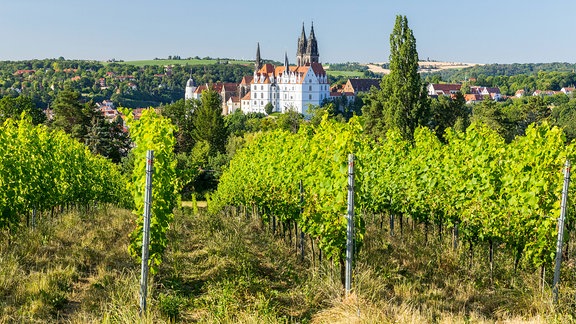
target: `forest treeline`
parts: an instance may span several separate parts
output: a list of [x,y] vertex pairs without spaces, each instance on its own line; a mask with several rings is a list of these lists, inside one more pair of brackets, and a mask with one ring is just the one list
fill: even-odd
[[222,82],[240,82],[243,76],[252,74],[253,67],[239,64],[175,65],[154,65],[139,67],[128,64],[112,63],[105,64],[97,61],[73,60],[60,59],[53,59],[18,61],[6,61],[0,62],[0,97],[15,97],[21,94],[31,97],[34,103],[40,108],[47,108],[53,102],[60,91],[67,90],[75,91],[81,94],[85,101],[100,102],[104,100],[112,100],[116,105],[131,108],[157,106],[174,102],[184,97],[184,88],[187,80],[191,77],[199,84]]
[[512,96],[518,90],[522,90],[531,93],[537,90],[547,90],[558,91],[564,87],[573,87],[576,83],[576,64],[566,63],[517,63],[513,64],[496,64],[478,65],[463,69],[448,69],[431,73],[426,73],[422,74],[424,80],[431,83],[438,83],[442,82],[453,83],[468,83],[475,85],[490,87],[499,87],[502,94]]

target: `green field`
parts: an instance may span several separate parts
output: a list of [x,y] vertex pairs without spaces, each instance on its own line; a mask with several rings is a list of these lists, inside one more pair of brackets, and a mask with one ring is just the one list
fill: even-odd
[[336,77],[344,76],[347,77],[363,77],[364,75],[364,73],[359,71],[343,71],[331,70],[327,70],[327,74]]
[[[162,59],[158,60],[142,60],[132,61],[118,62],[121,64],[131,65],[138,66],[155,66],[162,65],[160,66],[169,65],[207,65],[216,64],[220,61],[216,59],[193,59],[185,60],[187,59],[179,60],[175,60]],[[221,59],[220,62],[224,63],[246,65],[254,64],[250,61],[235,60]]]

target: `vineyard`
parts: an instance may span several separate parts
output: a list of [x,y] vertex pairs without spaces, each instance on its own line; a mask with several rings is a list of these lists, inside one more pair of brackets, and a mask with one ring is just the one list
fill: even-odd
[[0,191],[0,229],[20,226],[23,221],[27,223],[34,222],[36,217],[58,213],[71,206],[87,207],[97,203],[117,203],[123,206],[130,206],[129,196],[124,179],[117,166],[105,158],[92,154],[86,146],[71,138],[62,131],[53,131],[44,126],[33,126],[31,118],[24,115],[21,121],[7,120],[0,129]]
[[[85,146],[59,131],[33,125],[27,116],[18,121],[8,120],[0,130],[0,234],[0,321],[36,321],[48,318],[58,321],[85,322],[138,322],[138,260],[142,246],[146,151],[155,151],[150,238],[150,308],[144,315],[144,322],[374,322],[496,321],[524,318],[540,321],[571,320],[574,289],[573,205],[569,204],[559,305],[552,305],[549,296],[560,210],[565,161],[574,159],[574,146],[566,143],[562,130],[545,124],[529,126],[525,135],[508,142],[486,126],[474,124],[464,132],[448,131],[441,142],[430,129],[418,128],[409,142],[392,130],[383,139],[373,140],[364,133],[361,118],[353,117],[347,124],[324,117],[318,125],[303,123],[297,133],[279,130],[249,134],[221,176],[217,191],[209,196],[207,209],[180,209],[178,172],[174,155],[174,126],[150,108],[137,121],[127,110],[124,117],[133,141],[134,164],[132,174],[122,175],[117,165],[88,151]],[[343,298],[348,196],[349,154],[354,154],[355,257],[351,297]]]
[[[342,265],[345,254],[346,235],[347,153],[356,154],[356,190],[355,194],[356,224],[355,244],[357,253],[361,253],[366,221],[389,224],[390,232],[403,232],[406,221],[423,226],[427,240],[432,230],[441,241],[443,235],[452,235],[454,249],[460,244],[468,245],[471,261],[476,246],[488,246],[490,253],[490,269],[493,269],[493,253],[496,245],[512,256],[513,267],[540,267],[543,275],[546,267],[551,267],[554,257],[563,178],[563,163],[573,156],[574,145],[567,145],[560,129],[545,124],[530,126],[525,135],[507,144],[497,133],[482,125],[473,125],[464,133],[448,131],[445,143],[440,142],[434,133],[422,127],[416,131],[413,143],[405,141],[395,132],[389,132],[384,140],[374,141],[363,135],[361,123],[356,118],[345,124],[325,119],[317,128],[304,127],[296,134],[280,131],[257,134],[232,161],[221,179],[218,190],[209,205],[215,211],[230,206],[227,210],[253,210],[275,229],[277,221],[284,227],[301,231],[300,241],[308,240],[317,245],[324,256]],[[299,181],[303,181],[303,192],[299,191]]]

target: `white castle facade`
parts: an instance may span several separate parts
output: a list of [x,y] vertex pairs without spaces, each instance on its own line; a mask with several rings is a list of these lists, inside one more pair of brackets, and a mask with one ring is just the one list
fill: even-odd
[[[317,42],[312,25],[308,39],[303,24],[301,36],[299,37],[296,57],[297,65],[289,65],[287,54],[285,54],[284,65],[280,66],[275,66],[271,64],[262,64],[259,43],[257,47],[254,72],[252,76],[245,76],[240,84],[215,84],[210,87],[219,92],[222,98],[223,114],[229,114],[240,108],[245,113],[256,112],[265,114],[265,107],[271,102],[274,112],[285,112],[291,110],[309,116],[308,110],[311,105],[318,106],[330,96],[330,88],[326,72],[320,63]],[[185,99],[199,99],[202,91],[210,86],[196,86],[191,77],[186,84]]]
[[[275,66],[261,63],[259,43],[257,47],[255,70],[250,82],[250,91],[241,98],[241,108],[244,113],[253,112],[264,113],[266,104],[271,103],[275,112],[284,112],[291,110],[307,115],[309,105],[320,105],[324,99],[328,98],[330,94],[330,87],[326,73],[319,61],[318,47],[313,26],[307,39],[303,25],[301,35],[298,40],[297,57],[297,66],[290,66],[286,53],[283,66]],[[246,83],[248,78],[244,78]]]

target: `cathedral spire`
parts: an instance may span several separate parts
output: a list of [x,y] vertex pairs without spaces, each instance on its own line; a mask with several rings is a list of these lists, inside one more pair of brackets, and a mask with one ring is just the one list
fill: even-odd
[[285,50],[285,59],[284,63],[285,71],[284,73],[288,73],[289,71],[289,63],[287,53]]
[[259,41],[257,44],[256,58],[255,61],[255,72],[257,72],[262,67],[262,63],[260,53]]
[[302,30],[301,35],[298,40],[297,53],[297,65],[300,66],[305,64],[304,57],[306,53],[307,47],[307,40],[304,26],[304,22],[302,25]]
[[313,26],[312,22],[310,34],[307,45],[306,52],[306,58],[305,60],[307,64],[314,63],[319,63],[319,57],[317,41],[315,35]]

